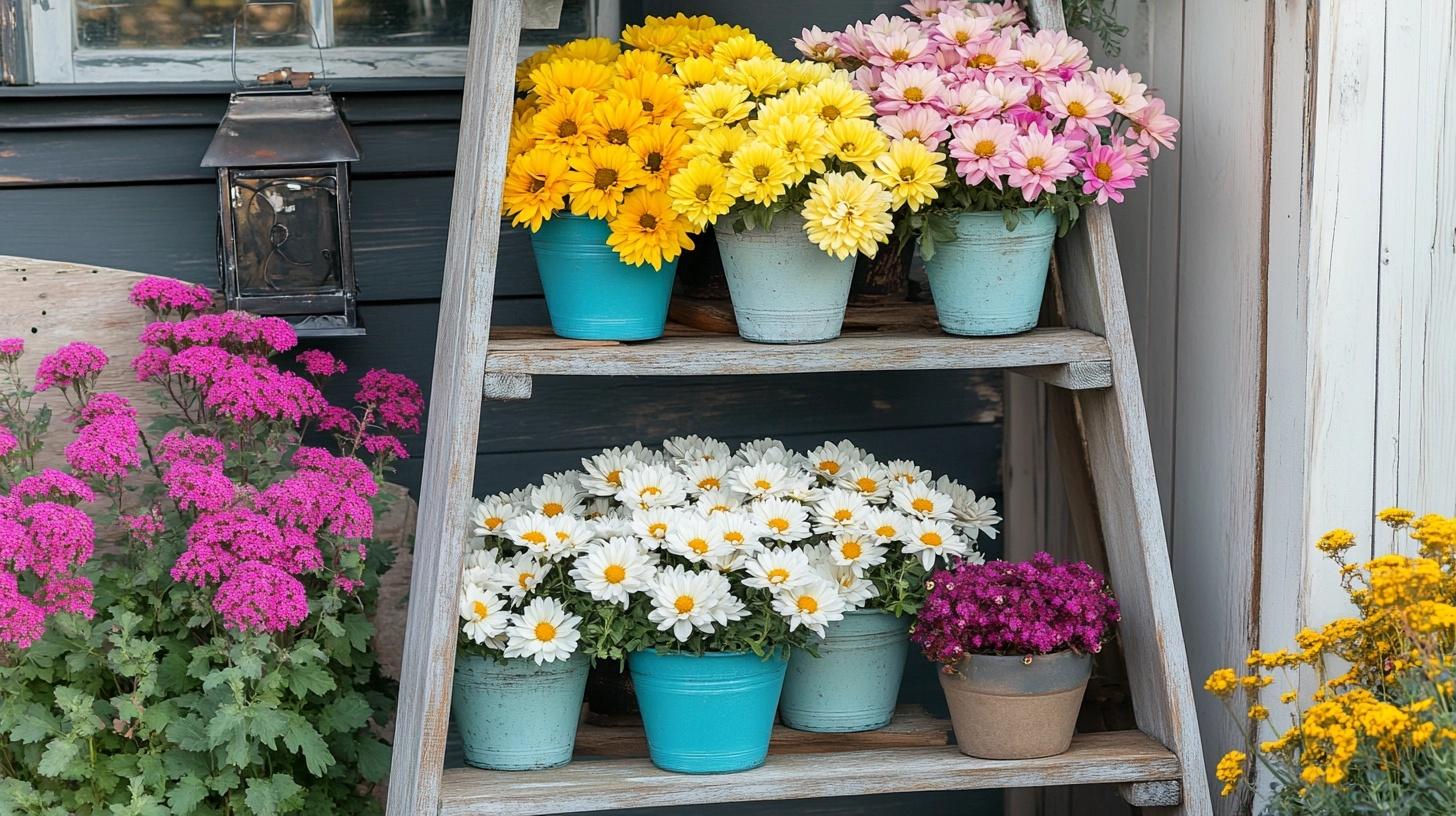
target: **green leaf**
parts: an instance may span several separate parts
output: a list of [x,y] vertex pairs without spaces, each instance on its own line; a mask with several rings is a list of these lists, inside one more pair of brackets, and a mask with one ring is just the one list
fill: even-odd
[[294,694],[301,697],[311,693],[321,696],[333,691],[336,687],[335,681],[324,667],[314,663],[307,663],[295,666],[288,673],[288,683],[290,691]]
[[334,699],[324,707],[317,720],[320,731],[325,734],[354,731],[364,725],[372,713],[372,709],[362,696],[357,694],[351,694]]
[[77,741],[67,738],[58,738],[48,743],[37,767],[37,772],[44,776],[55,778],[72,777],[78,776],[82,770],[77,762],[80,752],[80,746]]
[[202,720],[196,716],[190,716],[174,721],[166,727],[166,735],[169,740],[184,750],[198,752],[204,752],[213,747],[209,742],[207,729]]
[[365,780],[372,782],[382,782],[388,777],[391,761],[391,750],[389,746],[370,736],[364,736],[357,744],[358,771]]
[[21,711],[14,726],[9,735],[11,739],[25,744],[37,744],[60,731],[60,720],[45,708],[37,704],[32,704]]
[[209,793],[207,786],[201,779],[193,775],[187,775],[169,788],[168,795],[168,804],[176,816],[185,816],[191,812],[208,797]]
[[317,730],[303,716],[293,712],[290,717],[290,727],[283,737],[285,747],[293,753],[302,755],[310,773],[321,776],[335,763],[335,759]]
[[289,723],[285,713],[273,706],[259,705],[249,710],[248,732],[251,737],[261,742],[271,750],[275,748],[277,740],[287,732]]
[[247,780],[245,800],[246,805],[258,816],[275,816],[293,808],[288,807],[289,800],[304,790],[291,777],[285,774],[275,774],[267,779],[255,778]]

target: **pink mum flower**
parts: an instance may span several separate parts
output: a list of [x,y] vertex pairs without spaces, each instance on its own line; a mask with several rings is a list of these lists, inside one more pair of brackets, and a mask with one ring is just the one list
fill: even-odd
[[968,80],[947,91],[944,97],[945,112],[954,125],[969,121],[984,119],[999,112],[1002,104],[1001,100],[987,91],[983,83],[973,80]]
[[938,112],[928,107],[921,107],[890,116],[882,116],[877,123],[880,129],[892,139],[913,139],[919,141],[932,151],[937,150],[941,143],[950,136],[948,120]]
[[987,73],[1008,74],[1016,72],[1016,61],[1019,55],[1015,48],[1015,34],[1010,32],[974,41],[966,47],[963,64],[966,68],[979,72],[983,76]]
[[992,37],[994,30],[994,23],[989,17],[975,16],[963,11],[951,10],[936,15],[935,25],[929,30],[932,41],[956,53],[963,59],[972,55],[979,43]]
[[871,64],[887,70],[893,68],[930,62],[934,55],[929,38],[918,29],[906,29],[882,34],[876,33],[870,34],[867,61]]
[[801,36],[793,40],[796,49],[808,59],[823,62],[833,62],[841,56],[841,49],[839,43],[839,35],[835,32],[826,32],[815,26],[811,28],[804,28],[801,32]]
[[987,2],[973,3],[968,10],[973,14],[990,18],[997,29],[1004,29],[1018,25],[1026,21],[1026,14],[1016,0],[1003,0],[999,2]]
[[1081,80],[1073,80],[1061,86],[1050,86],[1043,92],[1047,105],[1058,118],[1065,120],[1065,133],[1080,130],[1095,138],[1098,134],[1098,128],[1110,126],[1110,115],[1114,110],[1112,99],[1093,85]]
[[[1120,203],[1125,199],[1121,191],[1132,187],[1139,174],[1133,163],[1129,161],[1126,148],[1120,144],[1106,145],[1099,143],[1084,153],[1077,163],[1082,169],[1082,192],[1089,195],[1095,193],[1097,204],[1105,204],[1109,200]],[[1141,146],[1134,146],[1138,153],[1142,152]]]
[[1147,104],[1131,117],[1131,132],[1135,133],[1137,142],[1148,150],[1150,157],[1157,158],[1161,147],[1173,148],[1175,138],[1180,126],[1178,120],[1166,114],[1166,103],[1160,98],[1149,98]]
[[933,20],[949,9],[954,9],[958,10],[966,5],[964,0],[911,0],[900,7],[919,20]]
[[1034,128],[1028,133],[1016,137],[1009,155],[1011,167],[1008,178],[1011,185],[1020,189],[1024,200],[1030,203],[1043,193],[1054,193],[1058,182],[1069,177],[1075,173],[1069,150],[1064,146],[1063,140],[1040,128]]
[[1142,81],[1139,73],[1129,71],[1124,67],[1116,71],[1106,68],[1097,68],[1091,75],[1091,80],[1094,86],[1110,98],[1116,111],[1125,116],[1130,116],[1148,105],[1148,99],[1145,95],[1147,87]]
[[939,110],[943,108],[946,89],[939,71],[932,67],[923,65],[909,65],[885,71],[875,94],[875,110],[883,116],[923,107]]
[[997,120],[986,120],[957,127],[949,148],[949,155],[957,160],[957,173],[972,187],[988,179],[997,189],[1002,189],[1002,177],[1008,173],[1011,166],[1009,153],[1018,132],[1014,126]]
[[71,342],[43,358],[37,368],[34,385],[37,392],[42,392],[54,387],[65,389],[78,384],[84,387],[91,386],[109,361],[106,354],[96,346],[82,342]]

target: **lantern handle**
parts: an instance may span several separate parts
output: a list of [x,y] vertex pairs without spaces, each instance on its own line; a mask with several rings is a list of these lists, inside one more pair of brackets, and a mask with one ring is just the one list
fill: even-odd
[[245,84],[238,78],[236,67],[239,26],[250,6],[293,6],[296,10],[296,17],[306,26],[311,42],[318,53],[320,64],[320,81],[328,81],[322,45],[316,30],[306,16],[301,16],[302,4],[296,0],[245,0],[234,19],[231,33],[230,68],[233,80],[238,87],[245,88]]

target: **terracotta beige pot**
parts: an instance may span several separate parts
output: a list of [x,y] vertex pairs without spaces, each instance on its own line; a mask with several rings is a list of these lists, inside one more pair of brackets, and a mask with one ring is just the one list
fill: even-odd
[[948,703],[959,751],[970,756],[988,759],[1026,759],[1060,754],[1068,750],[1091,669],[1091,656],[1065,651],[1045,655],[1027,656],[970,655],[940,673],[940,681]]

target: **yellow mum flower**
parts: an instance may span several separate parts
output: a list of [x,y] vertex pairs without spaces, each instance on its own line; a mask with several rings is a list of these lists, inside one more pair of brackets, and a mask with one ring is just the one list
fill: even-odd
[[[855,119],[867,119],[874,112],[868,95],[852,86],[847,77],[841,74],[834,76],[802,89],[802,94],[814,109],[815,114],[828,123],[832,123],[842,118]],[[816,65],[820,63],[808,63]]]
[[538,144],[555,148],[569,154],[576,152],[587,144],[591,137],[593,129],[593,111],[597,103],[595,94],[586,90],[577,90],[544,107],[532,118],[530,128]]
[[566,156],[559,151],[548,148],[537,148],[525,152],[512,161],[504,181],[503,206],[507,214],[511,215],[513,226],[527,225],[533,232],[539,229],[542,222],[564,207],[568,187],[566,178],[569,168]]
[[865,172],[869,172],[873,167],[875,160],[887,151],[889,146],[889,138],[869,120],[840,117],[828,126],[825,135],[825,143],[831,154],[838,159],[855,165]]
[[786,118],[801,117],[818,118],[819,110],[813,100],[796,90],[790,90],[781,95],[764,100],[759,104],[757,117],[751,125],[755,133],[761,133]]
[[614,63],[622,52],[620,46],[611,40],[603,37],[595,37],[574,40],[564,44],[552,47],[549,51],[552,59],[583,59],[606,65]]
[[847,258],[857,252],[872,258],[893,231],[890,194],[879,184],[852,173],[825,173],[810,185],[808,199],[802,211],[807,236],[825,252],[841,259]]
[[690,159],[702,156],[712,157],[724,168],[728,168],[735,153],[753,137],[741,127],[721,127],[697,131],[685,149],[685,155]]
[[751,59],[773,60],[777,59],[771,46],[748,33],[730,37],[719,42],[711,50],[712,59],[721,66],[730,67]]
[[640,102],[635,99],[623,96],[616,97],[599,102],[592,108],[592,119],[591,134],[592,139],[615,145],[626,145],[633,136],[651,124]]
[[643,74],[635,77],[618,79],[609,98],[618,95],[636,100],[651,121],[656,123],[673,122],[684,110],[685,90],[680,81],[671,75],[653,74]]
[[947,171],[942,154],[930,151],[920,141],[909,139],[899,139],[891,143],[889,150],[877,158],[870,176],[889,190],[896,209],[908,205],[911,211],[916,211],[937,198],[937,189],[945,184]]
[[667,189],[673,209],[689,222],[696,229],[700,230],[731,209],[736,200],[733,194],[729,192],[722,166],[713,157],[704,155],[691,160],[684,169],[674,175]]
[[754,104],[750,102],[748,89],[742,86],[725,82],[715,82],[700,87],[690,93],[684,105],[684,111],[687,121],[696,126],[704,128],[726,127],[749,116],[754,111]]
[[724,68],[723,75],[726,81],[742,85],[747,88],[752,96],[757,97],[771,96],[787,88],[789,84],[786,63],[774,57],[756,57],[739,61]]
[[566,179],[571,200],[571,213],[602,219],[612,219],[628,190],[647,181],[637,156],[629,147],[609,144],[592,145],[586,152],[572,158]]
[[1216,767],[1215,777],[1224,784],[1221,795],[1226,796],[1231,794],[1237,789],[1239,781],[1243,778],[1247,755],[1241,751],[1233,750],[1225,754],[1219,761]]
[[788,63],[786,70],[787,76],[791,85],[798,87],[809,85],[825,80],[835,74],[835,70],[831,64],[797,60]]
[[811,173],[823,173],[826,169],[825,159],[828,153],[824,138],[828,127],[818,118],[804,116],[779,119],[774,125],[760,132],[760,140],[782,151],[791,168],[791,184],[796,184]]
[[531,77],[531,72],[552,59],[552,50],[543,50],[535,53],[518,62],[515,71],[515,80],[518,91],[523,93],[530,92],[534,89],[534,83]]
[[695,88],[712,83],[718,80],[720,76],[720,66],[709,57],[702,56],[684,59],[677,64],[675,70],[676,75],[688,89]]
[[618,77],[629,79],[647,75],[661,75],[673,73],[673,68],[661,55],[653,51],[637,50],[628,50],[617,57],[614,64]]
[[658,191],[666,190],[671,177],[686,164],[687,158],[684,154],[684,147],[687,140],[687,132],[668,124],[654,124],[646,127],[633,136],[629,146],[638,158],[640,167],[644,175],[643,187]]
[[687,30],[678,26],[661,24],[650,16],[644,25],[626,25],[621,34],[621,42],[638,49],[659,52],[672,55],[674,51],[674,46],[687,36]]
[[660,271],[663,263],[675,260],[683,250],[695,247],[689,235],[690,224],[674,212],[665,193],[639,189],[629,194],[610,223],[611,233],[606,242],[615,250],[624,262],[630,265],[647,264]]
[[532,100],[516,100],[513,113],[508,146],[508,160],[514,158],[535,146],[537,142],[537,136],[531,125],[538,109]]
[[566,59],[550,61],[534,69],[529,76],[534,90],[545,102],[553,102],[577,90],[587,90],[598,96],[602,95],[611,87],[615,74],[610,66],[584,59]]
[[755,140],[736,150],[731,161],[727,179],[729,191],[756,204],[769,205],[785,194],[789,185],[792,173],[787,157],[779,150],[761,140]]

